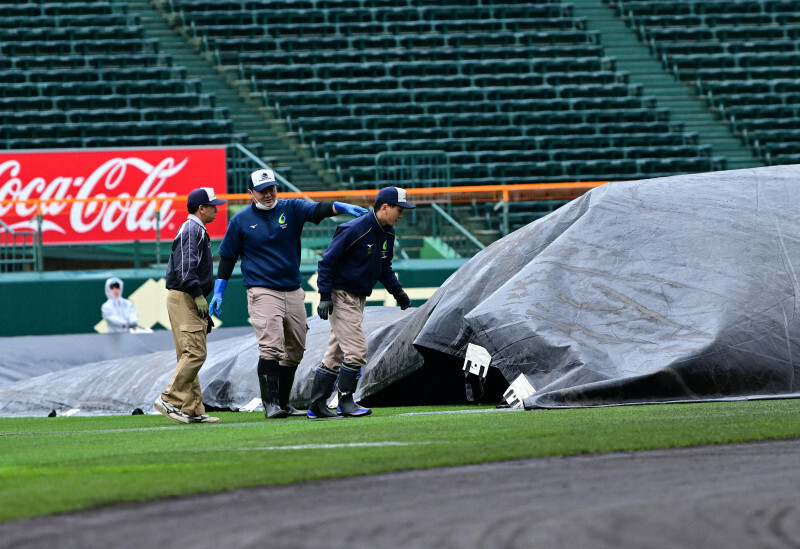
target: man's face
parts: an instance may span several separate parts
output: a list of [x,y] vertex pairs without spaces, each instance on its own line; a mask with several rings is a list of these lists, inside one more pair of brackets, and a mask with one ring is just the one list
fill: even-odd
[[404,212],[404,208],[396,205],[386,204],[382,204],[380,209],[376,214],[378,221],[384,226],[389,226],[393,227],[403,216]]
[[277,199],[277,189],[276,185],[271,185],[262,191],[251,190],[251,195],[255,201],[260,203],[268,208],[272,208],[274,206]]
[[111,293],[113,297],[117,298],[121,295],[121,290],[119,286],[111,286],[110,289]]
[[201,205],[198,210],[197,216],[205,225],[215,220],[218,212],[217,206],[211,205]]

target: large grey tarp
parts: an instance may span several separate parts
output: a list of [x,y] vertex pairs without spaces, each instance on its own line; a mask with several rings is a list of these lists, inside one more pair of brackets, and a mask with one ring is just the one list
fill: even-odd
[[[5,338],[6,350],[16,349],[12,363],[16,368],[13,373],[19,378],[26,373],[19,369],[24,350],[31,352],[31,362],[39,355],[56,357],[48,362],[49,371],[42,373],[34,367],[34,375],[0,384],[0,416],[43,416],[54,410],[59,414],[77,408],[81,414],[131,414],[137,407],[146,413],[153,413],[152,404],[167,384],[175,368],[176,360],[170,332],[155,332],[151,334],[88,334],[84,336],[42,336],[27,338]],[[251,328],[232,328],[212,332],[208,346],[208,358],[199,375],[206,405],[222,409],[240,409],[259,396],[256,368],[258,360],[257,344]],[[414,310],[401,311],[398,307],[367,307],[364,325],[370,344],[370,354],[357,394],[359,398],[377,391],[421,365],[421,359],[413,349],[405,363],[397,356],[407,352],[395,345],[397,334]],[[301,406],[308,400],[313,372],[325,353],[330,329],[328,322],[312,316],[309,322],[306,354],[299,367],[291,396],[293,402]],[[112,358],[78,365],[73,362],[89,356],[95,358],[104,354]],[[144,354],[123,354],[134,349]],[[170,350],[146,352],[152,348],[162,348]],[[58,358],[70,356],[71,351],[78,359]]]
[[800,246],[800,166],[781,166],[608,184],[592,190],[548,216],[512,234],[482,251],[450,278],[429,303],[428,319],[415,341],[415,345],[463,358],[468,342],[488,349],[493,363],[509,382],[523,373],[538,392],[523,401],[527,408],[582,406],[798,395],[800,356],[800,322],[798,315]]
[[[506,385],[523,375],[537,391],[523,401],[526,408],[565,407],[800,396],[800,322],[798,316],[800,253],[800,165],[710,173],[603,185],[486,248],[453,274],[421,308],[402,311],[395,307],[368,307],[365,322],[371,352],[355,397],[363,399],[380,393],[400,380],[435,381],[435,376],[413,378],[416,371],[460,370],[469,343],[486,348]],[[0,415],[28,415],[71,408],[98,413],[129,413],[134,406],[150,411],[152,402],[166,384],[174,369],[174,350],[85,364],[0,386]],[[240,408],[259,395],[255,373],[257,350],[253,334],[210,343],[208,361],[200,374],[206,403],[220,408]],[[312,316],[306,352],[291,395],[296,405],[303,405],[310,395],[310,381],[327,345],[329,323]],[[410,397],[428,387],[412,387],[402,393]],[[464,376],[449,378],[460,383],[464,395]]]
[[[6,337],[0,338],[0,384],[27,379],[55,371],[96,362],[136,356],[174,348],[172,332],[164,330],[147,333],[73,334],[65,335]],[[247,334],[253,331],[250,327],[226,327],[213,330],[208,337],[209,342]]]

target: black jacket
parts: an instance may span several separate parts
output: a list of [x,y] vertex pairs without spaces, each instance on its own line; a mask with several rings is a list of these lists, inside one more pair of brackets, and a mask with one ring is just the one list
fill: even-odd
[[171,254],[167,265],[166,288],[182,291],[188,293],[194,297],[211,294],[214,285],[213,262],[209,237],[202,222],[195,215],[190,215],[186,222],[180,227],[173,242]]

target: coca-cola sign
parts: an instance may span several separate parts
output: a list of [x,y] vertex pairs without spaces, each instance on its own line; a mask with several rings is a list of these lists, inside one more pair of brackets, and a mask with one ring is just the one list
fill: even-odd
[[[44,244],[89,243],[156,240],[157,226],[160,238],[171,240],[187,216],[185,196],[197,187],[212,187],[218,195],[226,193],[226,149],[202,147],[104,150],[18,151],[0,152],[0,219],[14,230],[38,229],[37,213],[41,213],[42,240]],[[217,219],[206,227],[211,237],[221,238],[225,233],[227,214],[225,206],[221,206]]]

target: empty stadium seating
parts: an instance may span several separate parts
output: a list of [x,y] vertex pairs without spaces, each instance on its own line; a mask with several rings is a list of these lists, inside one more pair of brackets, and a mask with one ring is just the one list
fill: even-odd
[[719,0],[712,2],[670,2],[663,0],[605,0],[633,27],[661,60],[665,69],[672,71],[680,80],[695,87],[696,92],[707,101],[708,106],[729,122],[731,130],[752,148],[754,154],[766,163],[782,163],[795,160],[800,150],[795,142],[794,132],[800,130],[800,118],[796,106],[800,97],[800,81],[797,77],[797,70],[800,65],[800,0]]
[[171,0],[168,4],[179,24],[204,42],[222,64],[240,69],[240,80],[255,83],[254,93],[260,94],[305,144],[348,184],[358,188],[375,185],[375,155],[383,151],[445,150],[450,157],[454,184],[499,183],[592,179],[598,176],[631,179],[655,173],[705,171],[723,166],[725,162],[697,143],[697,135],[670,121],[669,112],[647,96],[604,54],[598,31],[588,30],[585,18],[575,17],[569,2],[487,0],[477,3],[454,0],[424,2],[417,0],[249,0],[245,1]]
[[234,132],[227,108],[215,107],[213,96],[202,93],[199,81],[187,77],[185,68],[174,64],[170,55],[161,53],[157,40],[144,38],[142,23],[138,17],[129,14],[127,3],[114,1],[84,2],[32,1],[23,3],[4,0],[0,4],[0,106],[0,149],[116,146],[226,143],[247,138],[244,134]]

